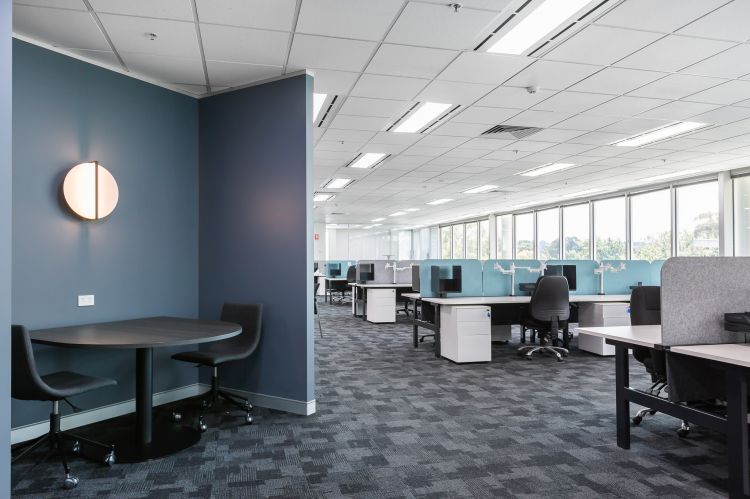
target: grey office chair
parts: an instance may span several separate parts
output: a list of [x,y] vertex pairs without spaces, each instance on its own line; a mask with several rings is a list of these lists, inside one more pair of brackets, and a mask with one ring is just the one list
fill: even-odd
[[[202,350],[183,352],[173,355],[172,359],[193,363],[198,367],[205,366],[212,368],[211,389],[207,398],[203,399],[198,421],[200,431],[207,431],[207,426],[204,417],[207,410],[219,405],[221,398],[245,412],[245,424],[252,424],[252,406],[248,400],[244,398],[219,389],[218,368],[224,364],[246,359],[255,352],[259,344],[261,336],[262,312],[263,304],[239,304],[225,303],[222,310],[221,321],[239,323],[243,329],[240,335],[224,340],[208,343]],[[180,413],[174,413],[173,417],[177,420],[181,419]]]
[[71,474],[63,443],[71,444],[73,453],[80,453],[81,443],[104,451],[103,463],[110,466],[115,463],[115,450],[113,445],[94,441],[69,432],[62,432],[60,428],[59,401],[64,400],[76,411],[80,410],[67,400],[70,397],[100,388],[116,385],[116,380],[93,377],[72,372],[64,371],[43,375],[38,374],[32,346],[27,329],[20,325],[13,325],[11,329],[12,341],[12,373],[11,394],[14,399],[26,400],[48,401],[52,402],[48,433],[34,441],[13,458],[12,463],[17,461],[44,444],[51,445],[48,455],[56,453],[62,462],[65,474],[63,485],[67,490],[78,486],[79,479]]
[[540,341],[540,346],[525,346],[518,349],[518,354],[529,360],[535,352],[546,352],[554,354],[558,361],[562,361],[564,356],[569,355],[567,348],[549,345],[553,338],[556,339],[560,331],[566,332],[570,313],[568,280],[562,276],[543,276],[538,280],[530,300],[527,316],[521,320],[522,327],[536,331]]

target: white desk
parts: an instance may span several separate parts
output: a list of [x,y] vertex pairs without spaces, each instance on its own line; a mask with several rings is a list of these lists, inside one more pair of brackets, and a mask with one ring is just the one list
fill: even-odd
[[330,293],[330,282],[346,282],[348,278],[344,277],[337,277],[321,276],[318,280],[322,280],[322,284],[321,288],[323,289],[323,293],[325,297],[324,300],[326,302],[332,302],[332,297]]
[[362,316],[364,320],[375,323],[396,323],[396,306],[397,290],[402,289],[412,289],[411,283],[350,283],[352,290],[352,312],[354,316]]
[[745,343],[739,344],[722,344],[702,345],[676,346],[670,347],[670,352],[719,362],[730,365],[738,366],[746,368],[750,368],[750,344]]
[[[449,298],[427,297],[420,297],[421,300],[425,302],[448,306],[473,305],[519,304],[525,304],[530,302],[531,296],[497,296],[495,297],[455,297]],[[630,295],[578,295],[570,294],[569,299],[570,303],[605,302],[630,302]]]
[[661,344],[661,325],[647,325],[645,326],[623,326],[601,327],[579,327],[576,331],[581,332],[605,339],[605,340],[624,341],[630,344],[652,348]]

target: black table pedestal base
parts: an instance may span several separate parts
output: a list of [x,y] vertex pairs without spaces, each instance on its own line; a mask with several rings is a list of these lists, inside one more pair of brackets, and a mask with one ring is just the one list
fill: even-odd
[[108,432],[106,442],[115,444],[116,463],[133,463],[142,462],[167,456],[179,452],[192,446],[199,442],[201,437],[201,432],[196,429],[175,423],[173,424],[155,425],[152,442],[145,446],[137,443],[132,432],[132,428],[128,431]]

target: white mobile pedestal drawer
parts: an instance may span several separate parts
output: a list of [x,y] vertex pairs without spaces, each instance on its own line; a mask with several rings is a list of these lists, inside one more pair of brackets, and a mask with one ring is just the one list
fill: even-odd
[[442,356],[458,363],[477,362],[489,362],[491,358],[491,310],[489,306],[440,306],[440,347]]
[[[579,327],[630,326],[629,303],[581,303],[579,306]],[[586,334],[587,333],[579,333],[578,338],[578,349],[604,356],[610,356],[615,355],[615,349],[613,345],[606,344],[604,338]]]
[[366,314],[366,320],[375,323],[394,323],[396,312],[395,308],[396,298],[396,289],[390,289],[366,288],[365,292],[367,293]]

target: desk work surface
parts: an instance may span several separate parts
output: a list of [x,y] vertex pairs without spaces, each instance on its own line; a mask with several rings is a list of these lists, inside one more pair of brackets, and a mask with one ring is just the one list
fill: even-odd
[[700,358],[717,361],[728,364],[750,368],[750,344],[746,343],[733,343],[728,344],[692,345],[680,346],[674,346],[670,347],[670,352]]
[[420,299],[421,296],[420,293],[414,292],[410,293],[402,293],[402,297],[412,300],[415,300]]
[[[459,297],[449,298],[427,297],[421,297],[421,301],[443,305],[482,305],[505,304],[522,304],[530,302],[531,296],[496,296],[494,297],[487,296],[483,297]],[[630,295],[570,295],[569,298],[570,303],[599,302],[630,302]]]
[[350,283],[350,285],[366,289],[384,289],[407,288],[412,289],[412,284],[408,283],[374,283],[368,284],[354,283]]
[[324,280],[333,281],[347,281],[347,277],[338,277],[322,276]]
[[211,321],[170,317],[152,317],[139,319],[37,330],[29,332],[31,340],[36,343],[58,346],[92,348],[146,348],[187,345],[226,339],[239,335],[242,331],[240,324],[218,321]]
[[632,344],[651,348],[662,343],[661,325],[646,325],[644,326],[620,326],[598,327],[580,327],[576,328],[576,332],[583,333],[608,339],[621,341]]

